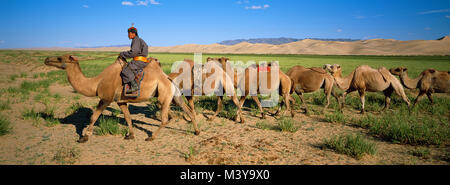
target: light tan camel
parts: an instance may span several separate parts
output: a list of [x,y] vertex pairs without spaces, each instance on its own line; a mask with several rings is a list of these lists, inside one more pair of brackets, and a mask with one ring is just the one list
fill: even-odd
[[[234,102],[237,107],[237,111],[235,119],[237,123],[240,117],[240,123],[245,123],[245,120],[242,114],[241,108],[232,84],[233,84],[233,80],[224,72],[219,63],[215,61],[208,58],[206,64],[198,67],[199,68],[194,68],[194,61],[187,59],[183,60],[188,64],[186,68],[190,68],[189,70],[191,71],[188,82],[190,81],[189,87],[185,88],[182,84],[177,77],[179,77],[183,71],[180,67],[180,71],[172,73],[168,75],[172,81],[176,81],[180,88],[185,91],[187,90],[191,92],[191,96],[186,96],[186,100],[187,99],[192,110],[195,110],[194,105],[194,92],[196,88],[194,83],[196,75],[201,75],[201,79],[202,81],[197,84],[205,85],[207,79],[209,79],[208,83],[212,85],[206,89],[204,85],[201,91],[202,95],[208,95],[220,91],[223,87],[223,92],[231,96],[232,101]],[[217,108],[215,112],[212,116],[208,118],[208,121],[212,121],[215,119],[219,112],[221,112],[223,108],[223,96],[218,94],[217,99]],[[211,71],[207,71],[203,68],[205,65],[211,67]],[[215,72],[224,74],[221,76],[215,74]]]
[[426,94],[430,102],[433,104],[432,93],[450,93],[450,71],[438,71],[434,69],[428,69],[422,72],[417,78],[413,79],[409,78],[407,72],[408,69],[405,67],[399,67],[395,68],[391,68],[389,71],[394,75],[398,75],[403,86],[409,89],[414,89],[419,88],[419,94],[413,104],[413,108],[419,100],[419,98]]
[[[305,112],[309,112],[303,97],[303,93],[309,93],[314,92],[322,88],[323,88],[326,95],[327,103],[324,108],[323,113],[327,109],[330,103],[330,95],[334,96],[339,105],[339,98],[335,92],[334,87],[335,82],[333,77],[325,70],[317,67],[307,68],[298,65],[293,67],[289,70],[287,74],[291,79],[293,83],[291,91],[291,94],[295,92],[300,98],[305,107]],[[293,105],[296,101],[291,98]]]
[[144,68],[145,75],[141,85],[139,98],[128,98],[123,96],[123,87],[120,74],[126,62],[122,59],[119,56],[114,63],[110,65],[96,77],[90,78],[85,77],[82,72],[78,61],[76,57],[71,55],[66,55],[57,57],[48,57],[44,60],[46,65],[52,66],[66,70],[69,82],[76,91],[81,94],[88,97],[94,97],[98,96],[100,100],[96,108],[93,112],[90,123],[84,135],[77,142],[86,142],[92,134],[94,124],[99,116],[108,105],[113,102],[117,103],[124,114],[125,119],[128,125],[129,130],[125,139],[134,139],[134,135],[130,113],[128,109],[127,103],[135,103],[148,101],[152,97],[158,97],[158,100],[161,105],[161,125],[158,130],[146,139],[146,141],[155,139],[161,129],[165,127],[168,122],[168,114],[170,107],[170,103],[174,100],[182,108],[184,112],[188,114],[194,126],[195,134],[200,134],[194,115],[181,98],[179,90],[175,87],[164,73],[155,59],[149,58],[151,61],[148,66]]
[[382,67],[377,70],[370,67],[366,65],[359,66],[346,77],[342,77],[342,68],[337,64],[329,65],[331,64],[327,64],[323,67],[329,71],[334,78],[339,89],[345,90],[342,96],[341,105],[341,110],[342,112],[345,102],[345,98],[346,94],[354,91],[358,91],[360,96],[360,100],[362,104],[362,108],[361,112],[363,115],[365,111],[364,107],[365,103],[365,92],[378,92],[382,91],[385,96],[385,106],[383,109],[383,111],[388,109],[390,105],[390,97],[394,91],[407,103],[408,107],[410,107],[410,103],[399,80],[389,72],[386,68]]

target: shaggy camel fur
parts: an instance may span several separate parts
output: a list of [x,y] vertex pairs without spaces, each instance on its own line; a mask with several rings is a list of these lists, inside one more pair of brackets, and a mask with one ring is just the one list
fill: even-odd
[[81,94],[88,97],[94,97],[98,96],[100,100],[91,117],[91,121],[84,135],[77,142],[86,142],[92,134],[94,124],[102,112],[110,103],[115,102],[119,105],[123,113],[129,129],[128,133],[125,139],[133,139],[134,137],[130,115],[128,108],[127,103],[135,103],[148,101],[152,97],[158,97],[158,100],[161,105],[161,125],[158,130],[146,139],[146,141],[155,139],[161,129],[165,127],[168,122],[168,114],[170,107],[170,103],[174,100],[190,117],[194,127],[196,135],[200,134],[194,115],[181,98],[179,90],[175,87],[164,73],[155,59],[149,58],[151,61],[148,66],[144,68],[145,76],[141,84],[141,92],[139,98],[128,98],[123,96],[123,87],[120,73],[126,62],[126,61],[118,57],[114,63],[110,65],[96,77],[90,78],[85,77],[82,72],[76,56],[68,55],[56,57],[47,57],[45,61],[46,65],[52,66],[66,70],[69,82],[76,91]]
[[349,93],[357,90],[360,96],[360,100],[362,104],[362,108],[361,112],[363,115],[365,111],[364,107],[365,103],[365,91],[374,92],[378,92],[382,91],[385,96],[385,106],[383,109],[383,111],[388,109],[390,105],[390,97],[394,91],[407,103],[408,107],[410,107],[410,103],[399,80],[389,72],[386,68],[382,67],[377,70],[370,67],[366,65],[359,66],[346,77],[342,77],[342,68],[337,64],[329,65],[331,64],[327,64],[323,67],[328,70],[335,79],[338,88],[345,90],[342,96],[341,105],[341,110],[342,112],[345,102],[345,96]]
[[[327,103],[323,110],[324,113],[330,103],[330,95],[336,98],[336,100],[340,105],[338,97],[335,92],[334,87],[335,82],[333,77],[329,74],[328,74],[326,70],[317,67],[307,68],[298,65],[293,67],[288,71],[287,75],[292,79],[293,83],[291,91],[291,94],[295,92],[300,98],[305,107],[305,112],[308,112],[308,108],[304,102],[303,93],[309,93],[314,92],[322,88],[323,88],[326,95]],[[296,102],[292,98],[293,104]]]
[[[193,78],[200,74],[202,81],[198,83],[203,85],[202,91],[202,95],[206,95],[214,93],[218,91],[224,91],[228,95],[230,95],[232,100],[238,109],[236,114],[235,121],[238,122],[239,117],[241,123],[245,123],[245,119],[242,115],[241,107],[239,106],[239,102],[236,94],[232,85],[233,81],[223,70],[220,65],[220,64],[208,57],[206,64],[194,69],[194,63],[192,60],[186,59],[183,61],[186,63],[181,65],[189,64],[184,68],[191,71],[188,82],[191,82],[186,85],[190,87],[184,87],[181,82],[178,77],[182,74],[183,70],[182,66],[178,72],[169,74],[169,78],[176,83],[174,84],[179,84],[179,87],[185,91],[190,91],[192,96],[186,96],[187,99],[192,110],[194,110],[194,92],[196,88],[194,81],[197,80]],[[221,112],[223,108],[223,96],[218,94],[217,99],[217,108],[215,112],[212,116],[208,118],[208,121],[211,121],[215,119],[219,112]],[[218,75],[215,74],[217,69],[217,74],[222,73],[222,78]],[[211,86],[207,88],[205,83],[211,84]],[[211,70],[203,69],[205,67]]]
[[438,71],[434,69],[428,69],[422,72],[417,78],[413,79],[409,78],[407,72],[408,69],[405,67],[399,67],[395,68],[391,68],[389,71],[394,75],[398,75],[403,86],[409,89],[414,89],[419,88],[419,94],[413,104],[413,108],[419,100],[425,93],[432,104],[433,102],[432,93],[450,93],[450,71]]

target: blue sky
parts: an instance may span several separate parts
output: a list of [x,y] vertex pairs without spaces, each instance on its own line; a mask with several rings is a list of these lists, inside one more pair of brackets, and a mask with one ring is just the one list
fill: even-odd
[[230,39],[251,38],[289,37],[296,38],[340,38],[363,39],[383,38],[388,39],[409,40],[436,39],[445,35],[450,35],[450,0],[444,0],[145,0],[139,1],[130,0],[2,0],[0,8],[0,48],[63,47],[85,47],[129,44],[126,31],[133,21],[141,37],[151,46],[168,46],[192,43],[203,44],[210,44]]

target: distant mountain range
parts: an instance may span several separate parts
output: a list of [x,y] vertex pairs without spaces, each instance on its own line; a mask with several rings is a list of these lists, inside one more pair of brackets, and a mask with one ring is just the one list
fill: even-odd
[[359,39],[348,39],[340,38],[336,39],[310,38],[301,39],[291,38],[281,37],[279,38],[263,38],[247,39],[243,39],[227,40],[220,42],[217,44],[226,45],[233,45],[238,44],[244,42],[253,43],[251,44],[262,43],[266,44],[279,45],[294,42],[295,42],[307,39],[313,40],[326,41],[331,41],[350,42],[359,41]]
[[104,46],[100,46],[86,47],[77,47],[80,48],[97,48],[112,47],[127,47],[128,46],[129,48],[130,44],[122,44],[120,45],[114,45]]

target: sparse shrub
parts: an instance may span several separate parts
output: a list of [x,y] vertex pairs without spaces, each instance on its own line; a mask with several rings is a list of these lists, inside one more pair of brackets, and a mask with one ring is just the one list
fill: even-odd
[[72,164],[76,163],[79,159],[81,155],[81,152],[79,148],[75,147],[60,147],[56,152],[53,158],[53,160],[57,162],[59,164],[64,165],[68,164]]
[[295,124],[293,119],[289,117],[282,117],[277,121],[277,125],[280,131],[287,132],[295,132],[299,129],[299,125]]
[[325,147],[335,150],[338,153],[340,153],[348,155],[357,159],[361,159],[364,155],[368,154],[373,155],[376,153],[376,146],[374,143],[370,142],[365,139],[360,135],[359,134],[355,135],[348,134],[348,135],[330,138],[331,139],[325,139],[324,142]]
[[127,129],[121,127],[118,119],[108,118],[103,117],[105,116],[101,116],[99,119],[99,123],[98,127],[95,127],[94,132],[94,134],[99,135],[109,135],[107,134],[114,135],[121,135],[125,136],[127,133],[128,132]]
[[0,136],[2,136],[10,132],[11,128],[10,125],[10,121],[5,116],[0,114]]

